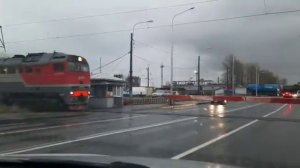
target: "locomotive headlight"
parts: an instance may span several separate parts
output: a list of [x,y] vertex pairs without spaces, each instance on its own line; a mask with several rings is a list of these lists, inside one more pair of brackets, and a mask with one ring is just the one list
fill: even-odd
[[83,58],[82,60],[82,57],[78,57],[78,61],[81,62],[82,62]]
[[88,91],[88,95],[90,95],[90,91]]
[[73,95],[75,93],[72,91],[71,90],[70,95]]

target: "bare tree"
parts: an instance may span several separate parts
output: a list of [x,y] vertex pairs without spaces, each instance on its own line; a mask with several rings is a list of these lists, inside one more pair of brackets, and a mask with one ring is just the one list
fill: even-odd
[[[223,64],[223,68],[224,72],[222,76],[222,81],[229,81],[229,84],[231,84],[232,80],[233,76],[234,77],[235,83],[237,85],[244,85],[244,63],[242,62],[237,58],[233,55],[232,54],[225,57],[225,58],[222,64]],[[234,56],[234,76],[233,75],[232,77],[233,58]]]
[[227,82],[231,85],[232,77],[232,63],[233,57],[235,57],[234,66],[235,66],[234,70],[234,74],[235,84],[238,86],[245,86],[248,84],[252,83],[256,83],[256,69],[258,69],[259,76],[259,80],[261,84],[276,83],[286,84],[288,80],[284,79],[281,79],[276,75],[272,72],[268,70],[261,70],[261,69],[258,64],[250,63],[245,63],[238,59],[238,58],[231,54],[231,55],[226,56],[222,64],[223,66],[223,72],[221,77],[221,81],[226,84]]

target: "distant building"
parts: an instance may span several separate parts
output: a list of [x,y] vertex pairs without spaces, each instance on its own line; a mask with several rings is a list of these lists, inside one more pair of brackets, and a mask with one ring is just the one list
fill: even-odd
[[124,79],[124,75],[122,74],[114,74],[114,77],[122,79]]
[[[196,95],[198,94],[198,85],[197,81],[174,81],[173,83],[175,92],[176,91],[178,91],[179,94],[183,94]],[[224,87],[224,85],[222,84],[213,83],[213,81],[211,80],[207,80],[201,79],[200,82],[200,94],[205,95],[214,95],[216,90],[218,90]]]
[[[140,87],[141,85],[141,78],[137,76],[133,76],[132,79],[132,87]],[[130,81],[129,75],[126,79],[126,90],[128,90],[129,84],[129,79]]]

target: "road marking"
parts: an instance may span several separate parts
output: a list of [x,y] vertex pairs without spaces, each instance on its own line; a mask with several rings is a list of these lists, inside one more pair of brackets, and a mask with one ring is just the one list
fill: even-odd
[[[202,144],[192,148],[186,151],[171,158],[171,159],[175,160],[180,159],[190,154],[200,150],[218,141],[230,136],[231,135],[237,132],[242,130],[243,129],[252,125],[259,121],[259,120],[256,119],[233,130],[227,133],[210,140]],[[263,116],[264,117],[266,117],[279,111],[285,107],[286,107],[286,103],[285,105],[283,105],[274,111],[271,112]]]
[[8,127],[12,126],[23,125],[27,123],[21,122],[23,123],[19,123],[7,124],[0,124],[1,129],[3,127]]
[[12,134],[23,133],[37,131],[50,129],[61,128],[76,126],[92,124],[97,123],[101,123],[105,122],[116,121],[128,119],[143,117],[148,116],[146,115],[138,115],[136,116],[120,118],[111,119],[103,120],[92,121],[77,123],[61,125],[52,126],[37,128],[26,129],[13,131],[1,132],[0,131],[0,136]]
[[56,143],[51,144],[47,144],[39,146],[32,147],[25,149],[18,150],[10,152],[2,153],[0,155],[8,155],[22,153],[37,150],[51,147],[68,144],[71,143],[82,141],[93,139],[107,136],[112,135],[124,133],[141,130],[151,128],[168,125],[186,121],[193,120],[197,119],[197,117],[188,117],[190,118],[186,118],[175,120],[164,122],[152,124],[149,125],[136,127],[118,130],[114,131],[111,131],[95,134],[83,137],[76,138],[72,140],[64,141]]
[[234,112],[240,110],[251,108],[257,106],[264,104],[262,103],[259,103],[255,104],[242,107],[236,108],[231,110],[225,111],[225,113],[229,113]]
[[[250,108],[261,105],[265,104],[263,103],[256,103],[256,104],[245,106],[232,109],[224,112],[225,113],[229,113],[234,112],[240,110],[242,110]],[[198,109],[187,109],[189,110],[185,110],[185,112],[196,112],[194,111]],[[205,112],[207,109],[205,110],[204,108]],[[224,105],[219,105],[222,106]]]
[[52,156],[57,157],[61,157],[78,156],[83,156],[87,157],[92,156],[96,156],[109,157],[109,155],[97,154],[91,154],[75,153],[52,153],[46,154],[42,153],[38,153],[36,154],[18,154],[8,155],[11,157],[54,157]]
[[264,118],[269,116],[277,112],[282,109],[284,107],[288,105],[286,104],[282,106],[279,108],[279,110],[278,109],[263,116]]
[[[69,127],[75,126],[86,125],[90,124],[106,122],[122,120],[136,118],[147,116],[148,115],[137,115],[139,116],[128,117],[112,119],[103,120],[91,121],[78,123],[62,125],[51,126],[45,127],[35,128],[27,129],[12,131],[0,132],[0,136],[8,135],[12,134],[23,133],[36,131],[52,129],[58,128]],[[257,106],[262,104],[255,104],[253,105],[247,106],[227,111],[226,113],[249,108]],[[25,123],[20,123],[23,124]]]
[[162,107],[160,108],[169,109],[184,109],[185,107],[189,107],[196,106],[196,104],[192,103],[188,104],[183,104],[179,105],[169,106]]

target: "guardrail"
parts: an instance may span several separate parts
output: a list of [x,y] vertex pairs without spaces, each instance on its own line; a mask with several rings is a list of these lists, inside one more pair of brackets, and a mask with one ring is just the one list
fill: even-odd
[[292,104],[300,104],[300,98],[292,98],[274,97],[262,97],[244,96],[201,96],[183,95],[170,95],[172,96],[168,96],[168,99],[176,101],[180,101],[197,100],[210,100],[208,101],[217,100],[225,100],[229,102],[244,101],[250,102],[267,103],[273,103]]
[[144,97],[142,98],[124,98],[124,105],[135,105],[152,104],[164,104],[168,103],[168,98],[164,97]]

